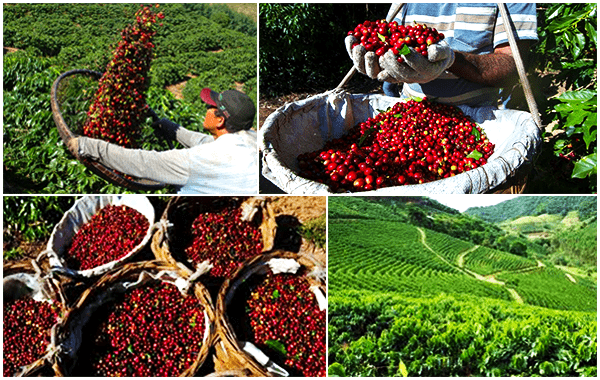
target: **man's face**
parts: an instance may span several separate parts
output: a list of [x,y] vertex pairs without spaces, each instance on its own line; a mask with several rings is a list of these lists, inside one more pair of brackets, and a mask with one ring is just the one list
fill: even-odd
[[224,117],[220,117],[215,114],[216,108],[211,107],[207,110],[203,126],[208,131],[212,134],[216,134],[218,128],[222,127],[224,122]]

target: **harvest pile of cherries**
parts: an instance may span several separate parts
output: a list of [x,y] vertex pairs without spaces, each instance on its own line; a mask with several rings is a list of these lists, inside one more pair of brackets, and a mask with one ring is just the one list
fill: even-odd
[[83,132],[85,136],[97,138],[126,147],[136,147],[136,141],[140,135],[139,126],[148,109],[145,93],[149,87],[150,79],[148,75],[155,45],[152,41],[157,29],[156,21],[165,17],[162,13],[155,13],[154,9],[149,7],[142,7],[135,15],[136,19],[134,23],[126,27],[121,33],[122,37],[115,50],[114,55],[99,83],[99,87],[94,100],[88,112],[88,117],[83,127]]
[[57,323],[59,318],[60,308],[57,304],[48,302],[36,301],[30,298],[23,298],[4,302],[3,327],[3,377],[13,377],[21,367],[29,365],[42,357],[46,353],[47,347],[50,343],[50,336],[51,328]]
[[192,242],[185,250],[186,255],[195,265],[208,260],[213,266],[208,275],[215,278],[225,278],[230,276],[240,265],[245,260],[260,254],[263,250],[262,235],[259,228],[255,227],[251,222],[242,220],[241,208],[236,207],[227,207],[219,212],[203,212],[192,222]]
[[427,58],[427,46],[437,43],[445,37],[443,33],[439,33],[435,28],[428,27],[424,24],[406,25],[399,25],[395,20],[389,23],[385,20],[378,20],[373,22],[368,20],[363,23],[358,25],[352,30],[348,32],[348,36],[353,36],[358,40],[353,47],[359,44],[363,45],[367,51],[371,51],[375,52],[377,56],[383,56],[389,49],[396,55],[399,63],[403,63],[403,59],[399,54],[406,54],[408,53],[404,47],[410,47]]
[[91,269],[121,258],[125,256],[142,241],[150,226],[147,218],[135,209],[124,205],[116,206],[111,204],[104,207],[77,231],[67,252],[67,261],[70,268],[80,270]]
[[89,376],[178,376],[197,360],[203,341],[205,327],[204,320],[204,308],[200,301],[192,296],[183,296],[175,286],[164,282],[153,284],[147,284],[124,294],[121,300],[109,305],[105,316],[97,323],[93,340],[94,346],[90,359]]
[[301,154],[298,158],[300,173],[303,177],[327,184],[334,191],[367,191],[392,186],[423,183],[450,177],[486,164],[494,149],[494,144],[490,142],[479,126],[462,113],[457,107],[436,103],[424,99],[420,101],[412,100],[398,103],[385,112],[380,113],[355,127],[341,138],[327,142],[323,150]]
[[284,273],[275,274],[269,273],[252,289],[248,298],[246,308],[255,344],[262,349],[274,349],[285,356],[285,364],[307,377],[325,377],[325,350],[326,312],[320,308],[307,280],[297,275]]

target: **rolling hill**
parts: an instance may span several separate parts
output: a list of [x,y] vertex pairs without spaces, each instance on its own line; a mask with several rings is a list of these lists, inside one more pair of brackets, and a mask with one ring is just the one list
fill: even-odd
[[[594,281],[557,269],[551,263],[484,246],[424,227],[422,221],[415,223],[414,215],[419,211],[431,219],[432,211],[422,207],[423,202],[411,202],[410,207],[393,202],[355,197],[329,197],[329,353],[330,375],[347,376],[546,376],[567,375],[596,375],[596,321],[597,289]],[[458,224],[465,222],[459,214],[445,213],[446,223],[454,216]]]

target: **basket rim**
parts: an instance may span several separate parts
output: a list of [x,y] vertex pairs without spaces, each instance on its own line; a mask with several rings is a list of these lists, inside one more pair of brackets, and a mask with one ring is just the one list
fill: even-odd
[[[147,191],[159,190],[165,188],[167,184],[145,179],[139,179],[133,180],[117,173],[108,167],[100,163],[81,156],[76,152],[69,149],[72,155],[76,158],[95,174],[112,184],[124,187],[130,190]],[[81,74],[92,76],[99,80],[102,77],[103,73],[97,71],[86,69],[73,69],[60,74],[54,82],[51,89],[51,107],[53,118],[59,133],[65,145],[73,138],[78,137],[70,129],[63,117],[57,97],[58,89],[61,81],[67,77]],[[150,109],[149,113],[155,115],[154,111]]]

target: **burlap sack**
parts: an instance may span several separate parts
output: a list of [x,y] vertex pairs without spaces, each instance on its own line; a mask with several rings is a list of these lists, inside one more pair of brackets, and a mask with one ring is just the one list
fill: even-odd
[[238,339],[233,326],[237,324],[236,316],[227,313],[236,293],[251,276],[259,276],[271,270],[271,266],[281,265],[275,262],[281,259],[297,264],[307,272],[306,277],[313,287],[317,287],[322,296],[320,306],[326,309],[326,269],[316,265],[314,261],[292,252],[278,251],[269,252],[249,260],[231,277],[224,282],[219,292],[217,302],[217,332],[215,342],[215,370],[219,372],[234,369],[244,368],[251,372],[251,376],[287,376],[288,372],[278,364],[274,362],[249,342],[244,342]]
[[257,197],[174,197],[169,202],[162,216],[152,240],[151,247],[157,259],[167,262],[178,267],[189,276],[199,277],[208,272],[210,263],[205,262],[197,266],[186,258],[184,251],[192,241],[192,222],[203,212],[217,212],[230,205],[234,204],[241,208],[244,219],[249,221],[259,228],[262,236],[263,250],[270,250],[273,246],[276,230],[275,217],[268,198]]
[[110,272],[101,277],[96,283],[85,291],[68,316],[58,334],[61,340],[58,372],[63,376],[70,376],[77,363],[82,344],[90,343],[91,338],[83,335],[84,328],[90,321],[97,310],[112,301],[112,297],[116,294],[125,292],[148,283],[165,282],[176,285],[183,294],[200,300],[205,310],[205,333],[200,351],[192,365],[182,372],[180,377],[194,376],[203,365],[208,355],[209,350],[213,343],[215,331],[215,316],[213,304],[206,288],[199,283],[192,283],[186,280],[181,270],[163,262],[155,261],[146,261],[126,264],[120,268]]
[[[154,209],[147,197],[135,195],[124,195],[120,196],[85,196],[77,200],[71,209],[67,211],[59,222],[54,228],[47,245],[46,251],[42,253],[47,255],[53,271],[73,276],[90,277],[99,276],[113,269],[121,266],[126,262],[130,260],[148,244],[156,227],[154,223],[155,215]],[[119,205],[126,205],[136,210],[146,217],[149,223],[149,227],[142,241],[122,258],[91,269],[81,270],[70,268],[66,265],[65,255],[77,231],[99,211],[108,204]]]
[[13,376],[51,376],[58,375],[54,368],[56,349],[56,332],[60,325],[64,323],[68,309],[60,282],[52,277],[44,275],[34,260],[22,260],[17,262],[6,262],[3,266],[3,302],[7,302],[18,299],[25,298],[31,298],[39,302],[54,302],[60,309],[58,322],[52,327],[50,332],[51,340],[44,355],[29,365],[23,367]]

